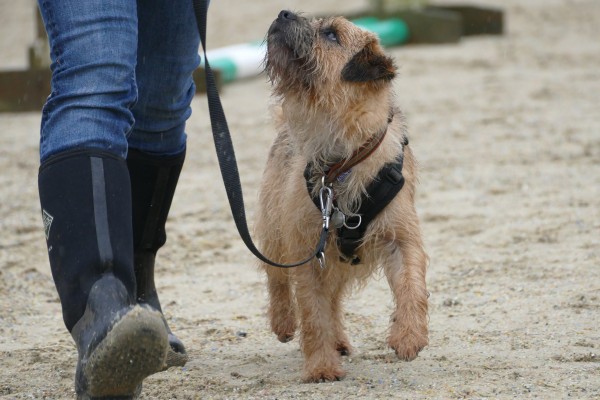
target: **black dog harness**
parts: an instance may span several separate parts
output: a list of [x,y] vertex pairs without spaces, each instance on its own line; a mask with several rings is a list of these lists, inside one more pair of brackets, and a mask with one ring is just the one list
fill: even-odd
[[[341,259],[353,265],[359,264],[361,261],[356,252],[369,225],[375,218],[395,197],[400,191],[404,184],[404,178],[402,174],[403,160],[403,152],[401,152],[393,163],[385,164],[363,194],[360,208],[354,215],[345,217],[344,224],[336,227],[337,235],[337,245],[342,255]],[[312,196],[314,185],[310,179],[312,175],[313,166],[310,162],[305,169],[304,176],[309,196],[318,209],[321,210],[320,199]],[[405,135],[403,143],[404,146],[408,145],[408,139]],[[334,200],[334,207],[338,213],[336,200]],[[335,221],[335,212],[333,217]]]

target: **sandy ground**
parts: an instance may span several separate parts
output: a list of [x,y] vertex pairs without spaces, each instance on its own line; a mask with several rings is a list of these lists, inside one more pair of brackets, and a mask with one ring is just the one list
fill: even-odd
[[[421,182],[417,203],[431,263],[428,275],[430,298],[430,345],[411,363],[399,362],[384,343],[392,301],[384,278],[376,278],[362,291],[353,294],[347,303],[346,320],[356,353],[343,362],[349,375],[340,383],[300,384],[301,355],[296,341],[283,345],[270,333],[266,322],[263,278],[235,232],[225,198],[210,137],[205,96],[197,96],[189,126],[189,155],[168,226],[169,240],[159,257],[158,286],[170,325],[186,343],[191,359],[186,367],[154,375],[146,381],[142,399],[346,399],[350,398],[449,399],[600,399],[600,95],[600,2],[592,0],[479,0],[479,4],[501,4],[507,15],[506,36],[469,38],[456,45],[411,47],[390,50],[402,71],[395,83],[398,100],[407,115],[412,146],[421,164]],[[0,114],[0,399],[72,399],[76,350],[62,323],[58,301],[48,267],[37,194],[37,144],[40,113]],[[263,77],[226,86],[222,99],[233,131],[250,220],[255,208],[259,179],[274,132],[268,117],[269,85]],[[209,42],[215,47],[262,37],[274,15],[284,6],[312,13],[353,11],[363,6],[365,1],[263,1],[241,6],[234,0],[213,1]],[[24,67],[26,48],[33,37],[32,2],[0,0],[0,68]]]

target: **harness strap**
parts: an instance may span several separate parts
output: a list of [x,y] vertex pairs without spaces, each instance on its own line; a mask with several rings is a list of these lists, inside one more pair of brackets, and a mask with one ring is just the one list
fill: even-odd
[[[337,244],[344,260],[354,265],[359,264],[361,260],[356,253],[357,248],[359,247],[369,225],[376,217],[395,197],[399,193],[403,186],[405,181],[402,174],[403,162],[403,153],[400,153],[394,162],[386,164],[384,166],[366,189],[366,193],[362,194],[361,205],[356,215],[360,215],[361,221],[359,226],[355,229],[350,229],[344,226],[337,229]],[[314,186],[311,182],[310,177],[311,177],[312,165],[308,164],[304,173],[308,192],[313,202],[320,210],[319,199],[312,197],[312,193]],[[352,219],[357,217],[350,216],[349,226],[355,225]],[[404,145],[408,145],[408,140],[405,136],[404,141]]]
[[388,119],[388,124],[381,130],[371,137],[358,149],[352,154],[350,158],[341,161],[332,165],[325,176],[325,184],[331,184],[341,175],[348,171],[354,166],[365,160],[367,158],[376,150],[383,141],[386,135],[388,126],[392,119],[393,116]]
[[337,244],[345,259],[353,265],[360,264],[360,259],[356,254],[356,250],[360,245],[369,225],[376,217],[395,197],[399,193],[403,186],[405,181],[402,174],[403,160],[403,154],[401,153],[396,160],[396,162],[387,164],[380,170],[377,176],[371,184],[367,187],[366,192],[362,197],[362,202],[357,214],[361,216],[362,221],[356,229],[349,229],[345,226],[337,229],[338,239]]

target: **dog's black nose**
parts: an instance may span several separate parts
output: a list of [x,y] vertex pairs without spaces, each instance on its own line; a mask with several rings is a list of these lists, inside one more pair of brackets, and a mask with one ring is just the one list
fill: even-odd
[[297,15],[294,13],[290,11],[286,10],[282,10],[279,14],[278,16],[278,20],[283,21],[292,21],[297,19]]

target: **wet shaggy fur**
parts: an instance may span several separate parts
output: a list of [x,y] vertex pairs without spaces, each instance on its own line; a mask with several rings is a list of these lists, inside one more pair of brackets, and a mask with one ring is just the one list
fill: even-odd
[[[281,263],[291,263],[304,258],[314,250],[322,224],[321,214],[309,197],[303,173],[309,161],[314,164],[312,180],[318,192],[325,166],[347,158],[376,132],[387,129],[384,141],[370,157],[356,166],[343,182],[335,182],[333,188],[338,205],[347,215],[358,209],[362,193],[383,166],[403,152],[405,185],[396,197],[369,226],[358,252],[362,262],[358,266],[342,262],[336,244],[336,231],[331,229],[326,252],[326,268],[320,268],[317,261],[293,269],[282,269],[261,264],[266,274],[269,299],[268,313],[272,330],[281,342],[289,342],[299,332],[301,349],[305,359],[303,379],[308,382],[337,380],[345,376],[341,356],[351,354],[352,347],[344,330],[342,301],[352,288],[360,286],[376,271],[382,269],[388,280],[395,303],[387,342],[401,360],[412,360],[428,343],[427,293],[425,276],[428,259],[424,249],[414,202],[416,178],[415,163],[410,146],[403,146],[404,126],[401,114],[394,106],[391,83],[396,71],[393,60],[385,55],[376,37],[340,17],[312,20],[283,10],[268,31],[266,69],[273,86],[274,112],[278,134],[272,146],[262,181],[255,233],[266,256]],[[393,116],[392,123],[387,123],[391,112]]]

